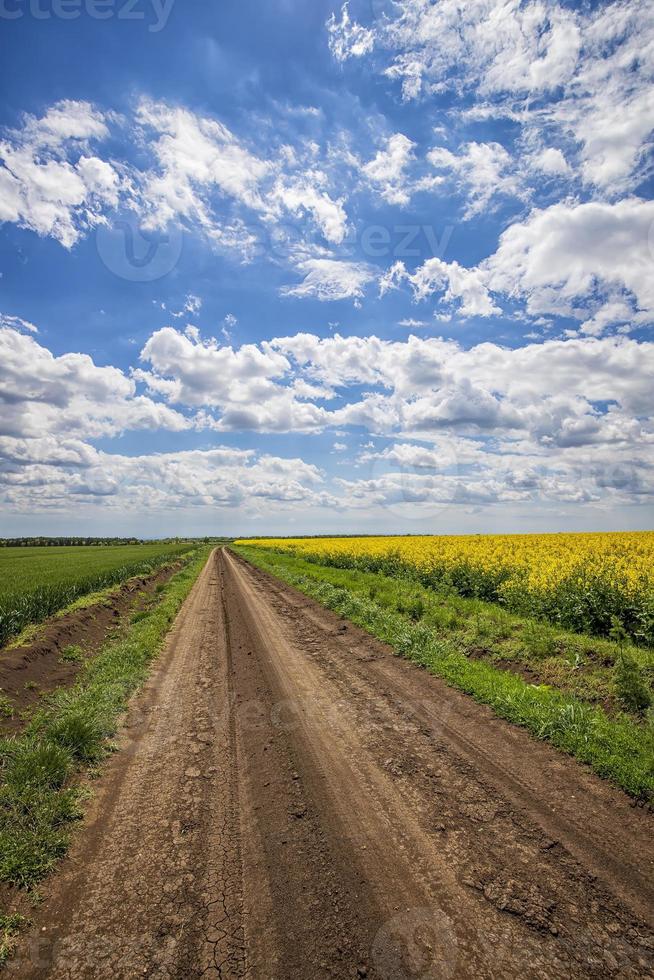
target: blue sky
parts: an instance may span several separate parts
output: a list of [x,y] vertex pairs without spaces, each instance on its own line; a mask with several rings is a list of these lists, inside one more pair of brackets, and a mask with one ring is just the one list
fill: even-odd
[[0,533],[220,533],[513,531],[650,527],[654,486],[652,406],[654,217],[651,138],[654,125],[654,15],[648,3],[513,2],[404,0],[192,2],[176,0],[5,0],[1,5],[0,270]]

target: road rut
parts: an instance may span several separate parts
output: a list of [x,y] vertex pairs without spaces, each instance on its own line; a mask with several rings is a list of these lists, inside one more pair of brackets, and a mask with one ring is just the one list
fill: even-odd
[[579,766],[393,654],[388,648],[293,590],[222,550],[214,552],[178,618],[149,684],[129,709],[123,744],[101,779],[87,820],[61,870],[52,880],[30,936],[13,965],[18,976],[76,978],[315,978],[582,977],[654,977],[652,816]]

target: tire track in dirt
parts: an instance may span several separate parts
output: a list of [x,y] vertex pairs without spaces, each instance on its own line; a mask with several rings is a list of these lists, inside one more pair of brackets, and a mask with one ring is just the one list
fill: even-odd
[[223,551],[211,557],[175,625],[151,680],[130,709],[123,750],[113,758],[69,857],[52,881],[32,933],[13,966],[16,975],[34,978],[249,977],[255,980],[364,977],[393,980],[463,977],[654,977],[650,881],[654,858],[650,814],[630,807],[626,798],[579,767],[393,654],[386,647],[288,587]]

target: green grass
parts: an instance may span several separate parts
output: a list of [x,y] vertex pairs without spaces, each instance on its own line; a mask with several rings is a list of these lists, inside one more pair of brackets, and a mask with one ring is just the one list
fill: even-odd
[[0,740],[0,880],[14,886],[31,887],[50,871],[68,847],[72,823],[81,816],[84,793],[79,786],[79,772],[103,759],[111,747],[111,739],[130,696],[143,682],[179,609],[206,561],[210,547],[200,547],[187,565],[170,579],[147,617],[132,625],[120,639],[110,642],[92,659],[83,664],[75,686],[58,690],[48,695],[44,705],[31,719],[27,728],[20,735]]
[[21,928],[26,924],[25,918],[21,914],[13,913],[15,914],[5,915],[0,914],[0,968],[4,965],[13,952],[15,946],[16,940]]
[[7,695],[0,691],[0,718],[12,718],[14,714],[14,708],[12,700]]
[[187,541],[176,544],[156,542],[145,544],[113,546],[29,547],[9,547],[0,549],[0,647],[29,625],[37,623],[89,593],[109,587],[137,575],[146,575],[167,562],[189,551],[191,547]]
[[83,662],[84,658],[84,651],[79,645],[71,644],[62,650],[61,656],[59,659],[60,663],[70,663],[79,664]]
[[[461,691],[492,707],[497,714],[580,759],[635,797],[648,800],[654,799],[654,719],[640,711],[625,711],[618,687],[618,667],[625,649],[618,643],[558,630],[543,623],[510,614],[492,604],[426,588],[415,581],[377,573],[330,567],[262,549],[234,545],[232,550],[349,619]],[[629,656],[637,666],[639,678],[648,686],[654,663],[652,650],[630,646]]]

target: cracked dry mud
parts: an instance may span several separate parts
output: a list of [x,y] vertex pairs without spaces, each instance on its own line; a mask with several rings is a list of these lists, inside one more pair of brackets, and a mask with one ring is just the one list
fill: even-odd
[[16,976],[68,978],[355,978],[616,977],[654,976],[652,815],[568,759],[509,725],[310,600],[222,550],[211,556],[174,627],[150,681],[130,710],[122,748],[108,766],[72,851],[47,889],[46,900],[13,966]]

